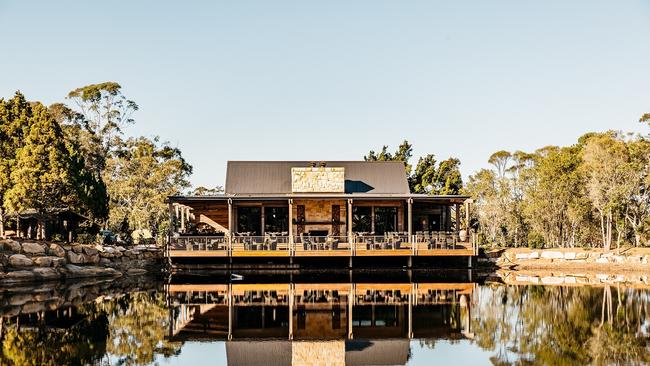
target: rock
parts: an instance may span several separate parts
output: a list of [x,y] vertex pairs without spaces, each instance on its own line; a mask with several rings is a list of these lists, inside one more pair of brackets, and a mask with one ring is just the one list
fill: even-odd
[[72,251],[78,254],[82,253],[83,251],[83,246],[78,244],[72,246]]
[[54,269],[52,268],[48,268],[41,267],[33,269],[34,274],[38,277],[42,279],[57,279],[61,277],[59,273]]
[[9,305],[14,306],[19,306],[24,304],[33,300],[33,298],[31,294],[17,294],[10,296],[8,300]]
[[117,250],[113,247],[103,247],[103,252],[104,252],[112,254],[116,252]]
[[5,239],[0,241],[0,244],[2,244],[2,248],[9,251],[16,253],[20,253],[21,247],[20,243],[14,240],[9,239]]
[[100,257],[105,258],[113,258],[115,254],[107,252],[105,251],[106,252],[101,252],[99,253]]
[[97,254],[93,255],[85,255],[85,257],[84,262],[90,264],[98,264],[100,260],[100,256]]
[[580,252],[576,253],[576,259],[579,260],[586,260],[589,256],[589,254],[585,252]]
[[530,259],[539,259],[540,257],[540,253],[538,251],[534,251],[530,253],[528,257]]
[[567,260],[575,260],[576,258],[576,253],[574,252],[568,252],[564,253],[564,259]]
[[111,268],[89,267],[82,267],[69,264],[64,267],[65,269],[65,274],[67,278],[91,277],[108,276],[117,276],[121,274],[115,270]]
[[132,250],[129,250],[131,249],[124,251],[123,255],[130,258],[136,256],[136,252]]
[[625,261],[625,257],[620,255],[613,255],[611,258],[612,262],[619,263],[623,263]]
[[5,282],[17,282],[32,281],[35,279],[35,275],[31,271],[21,270],[20,271],[16,271],[8,272],[1,281]]
[[22,254],[15,254],[9,257],[9,264],[14,267],[28,267],[33,265],[33,261],[24,255]]
[[45,304],[41,302],[31,302],[22,306],[21,313],[25,314],[29,314],[41,312],[45,310]]
[[91,256],[93,256],[98,254],[98,250],[94,248],[85,246],[83,247],[83,251],[86,255]]
[[546,259],[563,259],[564,257],[563,253],[558,251],[545,251],[541,253],[541,258]]
[[22,244],[22,251],[25,253],[33,255],[44,255],[45,253],[45,248],[43,245],[36,243],[30,242],[26,242]]
[[66,264],[66,259],[64,258],[54,257],[52,260],[52,267],[59,267]]
[[127,271],[128,276],[129,275],[134,275],[143,274],[147,272],[146,270],[139,268],[132,268]]
[[58,257],[63,258],[65,257],[65,249],[60,246],[61,245],[55,244],[51,244],[49,248],[49,254],[54,255]]
[[116,246],[115,249],[116,249],[121,252],[123,252],[127,250],[122,246]]
[[78,253],[74,251],[70,251],[68,252],[67,253],[67,260],[69,263],[76,264],[81,264],[85,263],[83,254],[78,254]]
[[54,266],[55,261],[59,266],[61,263],[61,261],[65,261],[63,260],[65,259],[54,256],[46,256],[42,257],[37,257],[33,259],[33,261],[36,266],[43,267],[49,267]]
[[99,264],[104,265],[104,266],[112,264],[112,261],[110,259],[104,258],[100,258]]
[[515,259],[520,260],[525,260],[529,259],[529,254],[527,253],[517,253],[515,257]]

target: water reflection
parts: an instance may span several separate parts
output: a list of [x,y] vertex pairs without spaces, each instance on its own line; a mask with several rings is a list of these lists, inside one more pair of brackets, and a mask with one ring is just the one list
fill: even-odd
[[515,365],[538,364],[647,364],[650,360],[650,294],[647,290],[616,287],[507,286],[500,283],[485,283],[466,274],[442,277],[438,275],[400,272],[386,273],[301,273],[265,275],[246,274],[242,281],[231,281],[229,273],[215,273],[200,277],[175,277],[163,282],[152,279],[125,279],[114,281],[82,281],[25,287],[0,288],[0,365],[116,365],[191,364],[201,359],[228,365],[265,364],[290,365],[320,363],[359,365],[396,364],[418,364],[449,360],[479,364]]

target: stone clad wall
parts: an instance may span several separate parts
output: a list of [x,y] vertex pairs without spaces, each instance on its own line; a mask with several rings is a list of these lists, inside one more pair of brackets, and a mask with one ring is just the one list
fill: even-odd
[[[309,224],[305,226],[305,231],[307,232],[311,230],[328,230],[331,234],[332,205],[340,205],[340,222],[343,222],[340,226],[340,234],[345,236],[347,232],[347,228],[345,224],[347,215],[347,205],[345,200],[294,200],[293,209],[293,217],[297,219],[297,205],[305,205],[305,218],[306,222],[326,222],[329,224],[323,224],[313,225]],[[296,225],[294,225],[294,233],[297,233]]]
[[345,193],[345,169],[341,167],[312,167],[304,168],[294,167],[292,170],[292,192],[297,193]]

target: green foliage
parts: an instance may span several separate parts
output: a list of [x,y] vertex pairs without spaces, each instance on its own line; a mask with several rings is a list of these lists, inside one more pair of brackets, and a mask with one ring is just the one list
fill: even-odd
[[104,177],[108,187],[110,198],[110,209],[109,226],[117,232],[124,227],[126,221],[131,229],[142,230],[149,230],[154,233],[164,233],[168,225],[168,215],[165,200],[167,196],[177,194],[189,186],[188,178],[192,171],[192,167],[182,158],[181,151],[166,144],[160,144],[158,139],[150,140],[142,137],[124,141],[117,148],[112,158],[108,162]]
[[412,146],[409,142],[405,140],[394,153],[388,152],[388,146],[384,145],[379,153],[372,150],[364,157],[364,161],[404,161],[406,173],[411,191],[415,193],[446,194],[459,194],[462,188],[463,183],[459,168],[461,161],[455,158],[450,158],[441,162],[437,165],[436,158],[432,153],[419,158],[415,170],[411,175],[412,167],[409,162],[412,155]]
[[608,250],[614,241],[619,245],[626,243],[642,245],[650,236],[650,142],[641,136],[624,135],[611,131],[604,133],[589,133],[579,138],[575,145],[566,147],[548,146],[531,153],[499,151],[492,155],[488,161],[493,165],[493,170],[482,170],[471,176],[464,192],[474,197],[476,210],[472,213],[479,224],[480,237],[485,237],[489,243],[502,246],[519,245],[537,246],[542,242],[547,246],[573,247],[578,246],[602,246]]
[[405,139],[398,147],[398,149],[393,153],[388,152],[388,146],[384,145],[380,153],[376,153],[372,150],[369,151],[368,155],[364,156],[364,161],[402,161],[405,165],[405,169],[407,176],[410,175],[412,167],[409,163],[409,161],[412,156],[412,145]]

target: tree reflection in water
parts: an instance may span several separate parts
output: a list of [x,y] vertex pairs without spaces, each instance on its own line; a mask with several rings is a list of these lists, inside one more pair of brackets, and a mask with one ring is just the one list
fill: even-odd
[[496,284],[482,287],[478,295],[478,309],[473,320],[476,344],[483,349],[496,352],[491,360],[494,365],[529,364],[570,365],[581,364],[644,364],[650,362],[650,320],[648,316],[649,292],[607,286],[603,288],[539,286],[507,286]]
[[[471,319],[471,332],[457,338],[446,339],[453,344],[464,342],[491,352],[490,361],[496,365],[510,365],[643,364],[650,363],[650,317],[648,313],[650,291],[613,287],[507,286],[495,283],[480,286],[475,292],[470,314],[464,315],[471,307],[460,307],[460,319]],[[85,293],[93,296],[80,296],[84,301],[77,301],[79,289],[66,290],[47,297],[35,295],[19,309],[24,315],[16,315],[16,305],[23,295],[10,297],[4,292],[0,292],[0,314],[4,315],[0,328],[0,364],[14,366],[33,365],[150,365],[164,357],[173,357],[181,353],[182,343],[169,341],[166,336],[178,312],[170,312],[165,303],[165,293],[158,291],[115,291],[108,294],[102,290],[84,288]],[[421,347],[435,348],[436,338],[416,340]],[[42,302],[41,311],[26,311],[38,297]],[[455,329],[457,320],[452,316],[450,326]],[[417,353],[417,347],[412,344],[409,353]],[[33,295],[39,291],[29,290]]]
[[84,304],[76,308],[19,316],[4,320],[2,327],[2,352],[0,356],[0,364],[20,366],[27,365],[86,365],[90,364],[105,365],[148,365],[154,362],[155,357],[159,355],[169,357],[180,353],[181,344],[166,341],[164,337],[169,326],[168,312],[166,308],[164,294],[156,292],[133,292],[121,296]]

